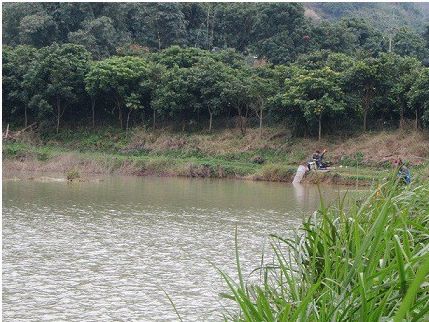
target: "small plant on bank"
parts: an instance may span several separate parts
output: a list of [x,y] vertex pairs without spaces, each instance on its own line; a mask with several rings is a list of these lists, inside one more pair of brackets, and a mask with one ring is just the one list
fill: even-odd
[[11,143],[9,144],[4,144],[3,146],[2,153],[4,157],[14,158],[18,158],[22,156],[25,156],[26,148],[27,147],[23,144],[17,143]]
[[295,173],[295,169],[293,169],[283,164],[279,163],[274,163],[276,164],[265,164],[259,172],[258,174],[261,179],[269,181],[277,181],[290,182],[292,179]]
[[361,166],[363,162],[364,158],[364,154],[361,152],[357,152],[352,156],[351,157],[346,155],[342,156],[339,163],[343,166],[348,166],[352,167]]
[[73,181],[73,180],[81,178],[80,177],[80,175],[78,171],[74,169],[70,169],[72,170],[67,171],[66,175],[66,179],[69,181]]

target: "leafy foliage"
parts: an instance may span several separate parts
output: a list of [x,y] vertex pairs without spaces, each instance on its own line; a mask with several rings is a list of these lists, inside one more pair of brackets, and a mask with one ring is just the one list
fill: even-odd
[[[6,45],[3,49],[3,120],[15,125],[38,121],[59,131],[63,120],[71,124],[77,121],[86,124],[92,115],[92,125],[111,122],[117,117],[120,127],[141,123],[180,122],[184,131],[186,124],[207,124],[210,131],[217,120],[226,119],[228,124],[239,126],[243,135],[248,126],[258,122],[261,129],[265,121],[293,123],[296,134],[320,134],[348,128],[363,117],[364,130],[386,123],[403,126],[405,118],[414,118],[416,127],[427,126],[425,87],[425,74],[428,51],[427,32],[422,35],[410,28],[390,28],[384,32],[364,19],[343,12],[380,7],[374,4],[320,5],[289,3],[44,3],[31,4],[6,3],[3,7],[3,34]],[[323,20],[319,22],[305,18],[305,8],[323,8],[328,13],[342,19],[337,21]],[[401,6],[401,10],[415,10]]]
[[[36,47],[50,46],[53,42],[61,43],[70,42],[83,45],[92,53],[95,59],[101,59],[118,53],[118,49],[130,46],[138,46],[158,51],[174,45],[194,47],[209,50],[223,48],[234,48],[241,53],[263,56],[275,64],[292,62],[300,54],[316,50],[326,49],[348,53],[361,52],[374,56],[388,48],[387,38],[394,36],[393,46],[402,55],[412,55],[420,59],[424,59],[424,39],[418,34],[424,30],[422,23],[425,7],[411,4],[339,4],[259,3],[102,3],[49,3],[31,4],[6,3],[3,7],[3,34],[5,45],[32,45]],[[312,10],[327,18],[319,23],[306,19],[305,14],[306,10]],[[330,21],[333,16],[337,21]]]
[[283,103],[285,107],[290,115],[300,115],[309,125],[318,121],[319,129],[318,131],[320,140],[322,128],[322,119],[334,118],[339,116],[345,109],[344,93],[340,84],[340,74],[327,67],[312,71],[309,71],[295,67],[293,71],[293,76],[285,82],[286,91],[283,98]]
[[409,106],[415,111],[416,115],[416,122],[417,122],[419,114],[422,113],[422,119],[426,125],[429,125],[429,93],[428,89],[429,83],[429,69],[425,68],[425,69],[421,71],[415,83],[412,85],[408,94],[409,100]]
[[105,60],[94,63],[85,78],[86,89],[92,96],[106,94],[111,96],[113,101],[118,112],[119,122],[122,129],[123,126],[123,110],[124,106],[135,110],[139,105],[139,94],[141,94],[140,82],[148,77],[148,69],[146,59],[135,57],[112,57]]
[[81,46],[70,44],[60,45],[55,44],[40,49],[37,54],[24,78],[23,84],[30,94],[31,98],[30,106],[39,109],[38,113],[45,114],[49,105],[51,113],[56,114],[57,122],[56,129],[58,133],[61,118],[64,113],[67,106],[85,97],[84,82],[84,78],[89,68],[89,55],[85,48]]

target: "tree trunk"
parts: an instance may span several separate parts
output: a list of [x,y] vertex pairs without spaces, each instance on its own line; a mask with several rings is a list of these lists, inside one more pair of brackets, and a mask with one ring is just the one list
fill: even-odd
[[260,138],[262,138],[262,127],[263,113],[263,109],[261,108],[259,116],[259,130]]
[[156,126],[156,111],[154,108],[153,113],[153,130],[155,130]]
[[95,127],[95,98],[91,97],[91,101],[92,115],[92,125],[94,129]]
[[391,34],[389,34],[389,45],[388,52],[391,53],[393,48],[392,47],[392,43],[393,35]]
[[186,119],[182,119],[182,132],[185,132],[186,126]]
[[211,132],[212,128],[212,121],[213,113],[209,110],[210,119],[209,120],[209,132]]
[[363,106],[364,119],[363,120],[363,131],[366,132],[367,128],[367,115],[370,105],[371,95],[371,93],[372,95],[370,86],[366,86],[365,93],[362,104]]
[[404,111],[402,106],[401,105],[400,112],[400,120],[399,127],[402,131],[403,130],[404,124]]
[[132,112],[131,108],[128,112],[126,126],[126,133],[128,136],[129,121],[131,112]]
[[249,109],[250,108],[246,107],[245,117],[241,116],[242,123],[241,121],[242,126],[241,128],[243,137],[246,133],[247,129],[247,121]]
[[57,122],[56,131],[57,135],[59,132],[60,120],[61,114],[61,110],[60,99],[61,98],[57,97]]
[[244,116],[240,116],[240,126],[241,132],[243,136],[246,134],[246,118]]
[[366,132],[367,126],[367,111],[365,108],[363,117],[363,131]]
[[215,20],[215,4],[213,7],[212,17],[211,36],[211,40],[210,42],[212,46],[214,42],[214,28],[215,24],[214,26]]
[[416,107],[415,114],[415,129],[417,132],[418,128],[418,111]]
[[116,106],[118,109],[118,116],[119,120],[120,128],[123,129],[123,119],[122,110],[120,102],[118,98],[116,98]]
[[28,125],[27,110],[27,106],[26,104],[24,108],[25,120],[25,127],[29,126]]
[[244,135],[243,126],[243,119],[240,106],[239,108],[237,108],[238,113],[239,117],[239,120],[240,130],[242,134],[243,135]]
[[207,15],[207,22],[206,20],[207,28],[207,50],[211,49],[210,48],[209,41],[209,25],[210,9],[210,4],[208,4]]
[[161,42],[159,30],[157,34],[158,34],[158,42],[159,52],[161,49]]
[[120,128],[123,129],[123,123],[122,110],[119,106],[118,108],[119,114],[119,118]]
[[319,114],[318,127],[318,139],[320,142],[321,138],[321,134],[322,126],[321,128],[322,123],[321,120],[322,116],[320,115]]

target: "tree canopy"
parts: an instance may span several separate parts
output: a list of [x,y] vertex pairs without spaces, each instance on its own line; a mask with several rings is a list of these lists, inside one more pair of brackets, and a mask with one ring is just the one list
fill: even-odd
[[[78,3],[5,3],[3,7],[3,121],[25,127],[30,122],[40,122],[59,132],[63,123],[116,124],[124,129],[137,124],[180,123],[183,130],[189,124],[197,124],[211,132],[216,123],[230,126],[234,124],[244,133],[249,125],[263,127],[264,123],[289,123],[296,134],[320,136],[340,130],[369,129],[385,124],[402,127],[406,119],[413,119],[416,127],[428,127],[427,73],[429,60],[428,27],[421,29],[403,25],[383,31],[364,17],[351,16],[341,11],[346,8],[354,12],[355,6],[334,10],[336,4],[316,7],[340,19],[311,20],[306,13],[308,6],[297,3]],[[373,8],[372,5],[362,4],[362,8]]]

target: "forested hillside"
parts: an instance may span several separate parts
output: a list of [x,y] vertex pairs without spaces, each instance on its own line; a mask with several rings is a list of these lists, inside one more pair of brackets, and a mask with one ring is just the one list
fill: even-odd
[[[287,123],[296,135],[319,135],[361,129],[402,126],[407,118],[417,127],[429,127],[429,29],[424,6],[405,4],[396,6],[392,17],[387,16],[390,6],[380,6],[376,11],[368,4],[308,4],[306,8],[300,3],[13,3],[4,3],[3,8],[3,122],[19,128],[37,121],[43,131],[60,131],[63,124],[100,126],[113,123],[125,129],[135,125],[158,126],[163,123],[174,122],[184,129],[205,128],[209,131],[217,124],[235,124],[244,134],[250,123],[262,128],[265,123]],[[355,12],[374,12],[386,18],[389,28],[373,23],[382,20]]]
[[420,32],[426,27],[429,16],[429,4],[424,2],[418,3],[399,3],[382,3],[378,2],[360,3],[347,2],[339,3],[333,3],[325,2],[323,3],[305,3],[308,15],[312,16],[317,19],[339,20],[345,18],[361,18],[365,19],[367,23],[384,33],[393,31],[401,26],[408,26]]

